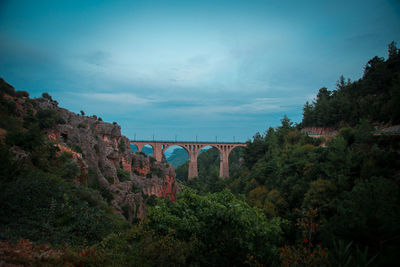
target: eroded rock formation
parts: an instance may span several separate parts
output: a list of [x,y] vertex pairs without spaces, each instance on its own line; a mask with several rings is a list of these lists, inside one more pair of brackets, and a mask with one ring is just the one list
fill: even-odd
[[[152,158],[142,154],[136,154],[131,150],[128,138],[121,135],[121,127],[116,123],[110,123],[104,122],[95,116],[89,117],[76,114],[58,106],[57,102],[50,99],[39,98],[33,99],[37,110],[42,109],[55,109],[64,122],[47,131],[47,135],[55,144],[60,152],[66,152],[71,153],[74,160],[79,166],[81,170],[81,175],[76,182],[88,184],[88,177],[96,179],[100,189],[109,191],[112,196],[109,200],[116,213],[125,216],[129,221],[145,215],[146,202],[151,196],[168,197],[174,202],[177,188],[174,168],[168,164],[157,162]],[[20,104],[20,111],[21,115],[26,113]],[[18,156],[25,156],[21,151]],[[15,101],[23,101],[19,99]]]

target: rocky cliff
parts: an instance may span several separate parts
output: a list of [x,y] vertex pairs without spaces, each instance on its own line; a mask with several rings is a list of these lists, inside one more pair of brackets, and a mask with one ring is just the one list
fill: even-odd
[[[4,97],[15,104],[18,116],[22,121],[31,111],[35,114],[40,110],[55,110],[60,117],[60,122],[56,126],[46,130],[46,134],[60,153],[69,152],[74,160],[79,166],[81,173],[76,182],[88,185],[100,191],[113,207],[116,213],[124,216],[131,221],[135,218],[144,216],[146,203],[151,196],[162,197],[168,197],[171,201],[175,200],[177,188],[175,173],[173,167],[166,163],[156,162],[154,158],[149,157],[142,153],[136,154],[131,150],[128,138],[121,135],[121,127],[116,123],[110,123],[104,122],[95,116],[84,116],[59,107],[57,102],[52,100],[51,97],[31,99],[27,96],[19,97],[5,94]],[[10,86],[10,91],[15,90],[2,79],[1,86]],[[17,146],[15,155],[24,155]]]

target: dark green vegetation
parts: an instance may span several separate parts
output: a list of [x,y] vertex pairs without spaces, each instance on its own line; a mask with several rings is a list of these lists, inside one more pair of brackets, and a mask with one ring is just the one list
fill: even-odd
[[[184,186],[175,203],[165,199],[149,198],[146,216],[132,225],[113,215],[107,201],[112,201],[112,193],[100,187],[95,173],[89,171],[87,175],[88,187],[73,183],[81,174],[69,153],[59,153],[42,132],[63,121],[53,112],[32,112],[37,109],[30,99],[25,100],[27,114],[20,114],[16,101],[26,96],[1,83],[0,113],[1,117],[0,162],[0,238],[12,239],[22,238],[76,249],[83,248],[91,253],[80,253],[78,257],[85,265],[108,266],[241,266],[245,265],[264,266],[396,266],[400,244],[400,135],[374,135],[374,127],[381,124],[392,125],[400,121],[398,109],[400,90],[400,54],[392,43],[388,60],[374,58],[368,63],[362,80],[351,83],[340,79],[336,90],[321,89],[314,103],[305,105],[303,122],[296,126],[285,115],[279,127],[269,129],[263,134],[256,134],[244,150],[233,150],[230,160],[230,179],[219,179],[219,156],[216,149],[209,149],[198,157],[199,177],[187,182],[187,163],[176,169],[177,175]],[[301,133],[302,126],[336,126],[339,135],[331,138],[314,139]],[[118,170],[118,180],[127,179],[127,173]],[[46,100],[53,101],[47,93]]]
[[[192,188],[196,189],[198,193],[203,194],[210,192],[219,192],[223,190],[225,186],[225,181],[219,177],[220,160],[220,156],[218,150],[212,146],[212,148],[202,151],[198,157],[198,171],[199,177],[192,179],[188,181],[188,161],[176,169],[176,174],[177,180],[183,183]],[[240,166],[240,160],[242,156],[243,148],[239,147],[232,150],[229,156],[229,165],[230,173],[231,177],[239,174]]]
[[[400,155],[400,135],[386,135],[374,136],[374,126],[388,123],[392,125],[400,121],[400,114],[396,110],[400,103],[400,54],[391,43],[388,60],[375,58],[368,62],[363,78],[356,82],[346,82],[340,77],[337,89],[332,91],[322,88],[313,104],[305,103],[303,123],[295,126],[286,116],[281,120],[282,124],[276,128],[270,128],[263,134],[256,134],[252,141],[248,142],[243,154],[244,162],[239,171],[233,172],[230,179],[223,181],[216,179],[219,162],[217,152],[211,150],[206,154],[199,156],[199,161],[205,161],[209,167],[204,171],[199,166],[199,177],[189,181],[182,180],[189,186],[197,190],[200,195],[206,192],[218,192],[228,187],[234,195],[242,195],[251,206],[259,208],[269,218],[284,218],[288,223],[284,228],[285,246],[281,255],[281,262],[291,267],[295,263],[308,265],[323,265],[330,261],[333,265],[352,266],[364,266],[369,262],[373,265],[393,265],[397,263],[397,252],[400,247]],[[314,139],[304,135],[300,131],[303,126],[326,126],[339,128],[339,135],[330,139]],[[317,228],[299,230],[299,221],[312,220],[306,216],[311,216]],[[311,255],[315,258],[315,262],[307,262],[300,260]],[[183,165],[177,169],[177,177],[188,168]],[[322,245],[320,250],[313,249],[317,243]],[[307,211],[314,211],[312,217]],[[312,241],[313,247],[308,246]]]
[[[41,110],[29,98],[21,99],[27,95],[14,93],[14,89],[2,80],[1,85],[0,100],[1,129],[3,137],[0,141],[0,232],[2,238],[11,239],[25,238],[33,241],[50,243],[54,245],[65,244],[75,245],[92,244],[100,242],[102,238],[116,229],[122,229],[125,222],[116,217],[98,192],[87,187],[71,183],[81,175],[80,169],[70,153],[58,151],[54,144],[48,140],[43,131],[51,128],[63,121],[55,110]],[[24,107],[18,109],[16,103]],[[27,114],[22,114],[23,110],[27,110]],[[13,105],[12,111],[8,108]],[[52,98],[47,94],[47,99]]]
[[354,126],[358,124],[361,119],[366,119],[370,122],[400,124],[400,78],[399,74],[400,68],[400,58],[394,41],[389,46],[388,59],[375,57],[370,60],[365,67],[362,79],[354,82],[346,81],[342,75],[337,84],[337,89],[331,91],[324,87],[319,90],[316,101],[311,104],[307,102],[304,108],[303,126]]

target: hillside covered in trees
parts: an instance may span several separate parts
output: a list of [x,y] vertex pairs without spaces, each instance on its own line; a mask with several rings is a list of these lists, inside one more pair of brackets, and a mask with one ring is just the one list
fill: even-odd
[[302,126],[334,126],[338,127],[349,126],[354,126],[359,123],[360,119],[365,119],[374,124],[400,124],[400,78],[399,74],[400,70],[400,58],[398,50],[394,42],[389,45],[387,60],[379,57],[375,57],[368,61],[364,69],[364,74],[362,78],[357,81],[352,82],[341,76],[337,83],[337,88],[333,90],[329,90],[324,87],[320,89],[314,102],[304,104]]
[[[218,171],[218,160],[216,156],[208,169],[213,171],[199,172],[199,177],[187,182],[187,185],[195,189],[202,195],[205,187],[211,192],[217,192],[226,188],[236,195],[245,197],[247,203],[260,209],[269,219],[280,218],[285,220],[284,235],[286,245],[280,254],[281,264],[288,266],[297,266],[296,264],[322,265],[330,263],[335,266],[366,266],[367,262],[373,266],[392,265],[397,262],[397,252],[400,247],[400,156],[400,135],[375,135],[375,127],[390,126],[399,123],[400,115],[397,111],[400,101],[400,58],[399,51],[392,42],[389,46],[389,56],[387,60],[375,57],[367,63],[363,77],[355,82],[346,81],[341,77],[335,90],[331,91],[325,88],[320,89],[314,103],[305,103],[303,121],[296,125],[285,116],[278,127],[269,129],[263,134],[257,133],[247,145],[241,156],[244,161],[239,171],[231,174],[231,178],[223,181],[215,179],[211,181],[210,176]],[[308,126],[325,126],[338,130],[338,135],[334,138],[312,138],[302,133],[301,129]],[[318,243],[330,256],[322,263],[322,252],[316,247]],[[305,262],[304,258],[314,257],[315,261]]]
[[[94,172],[83,172],[73,155],[56,149],[57,144],[48,137],[49,130],[69,122],[56,112],[40,110],[26,92],[10,92],[10,87],[1,87],[0,178],[0,259],[10,264],[116,266],[397,266],[400,243],[400,135],[375,134],[374,127],[394,125],[400,122],[398,109],[400,90],[400,54],[394,43],[389,46],[389,56],[387,60],[375,58],[368,62],[363,77],[354,83],[340,78],[336,89],[332,91],[322,87],[313,103],[306,103],[302,122],[296,125],[284,115],[280,126],[267,129],[264,134],[257,133],[244,150],[234,150],[231,155],[230,178],[223,180],[218,177],[219,155],[215,149],[209,149],[198,156],[199,177],[187,181],[187,163],[177,168],[177,180],[182,184],[176,198],[151,196],[155,181],[168,182],[166,169],[154,163],[154,159],[126,152],[119,141],[110,155]],[[339,133],[334,137],[311,138],[300,130],[307,126],[324,126],[335,127]],[[139,196],[147,208],[140,218],[132,218],[134,206],[117,205],[123,196]],[[128,178],[122,170],[126,163],[124,153],[129,153],[132,169]],[[33,110],[22,114],[17,110]],[[108,171],[116,176],[102,175]],[[124,140],[121,136],[115,135],[116,140]]]

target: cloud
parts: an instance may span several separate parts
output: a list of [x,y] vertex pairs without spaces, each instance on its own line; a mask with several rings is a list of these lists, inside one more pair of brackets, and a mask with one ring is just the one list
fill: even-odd
[[105,66],[110,64],[111,60],[111,55],[108,53],[104,51],[103,51],[100,50],[96,51],[89,53],[83,57],[83,60],[88,63],[93,65],[100,66]]
[[88,94],[84,93],[86,94],[77,94],[79,95],[86,98],[97,100],[103,102],[108,102],[118,104],[123,104],[142,105],[146,105],[152,103],[158,102],[159,101],[153,99],[140,97],[135,95],[136,94],[128,93],[94,93]]

